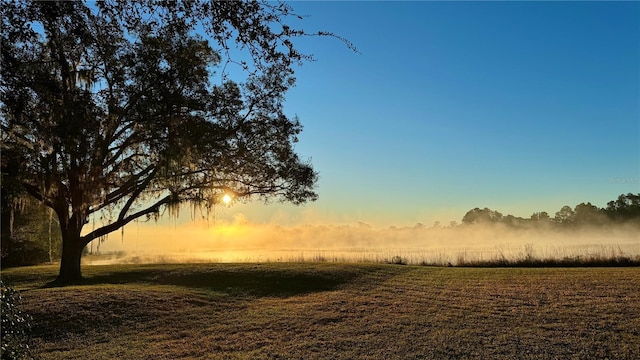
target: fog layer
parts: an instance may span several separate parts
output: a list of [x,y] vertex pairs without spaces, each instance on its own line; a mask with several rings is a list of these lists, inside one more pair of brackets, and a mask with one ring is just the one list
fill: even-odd
[[548,227],[526,228],[515,228],[500,224],[479,224],[449,227],[426,227],[419,224],[412,227],[395,227],[377,228],[362,222],[349,225],[302,225],[285,227],[272,224],[252,224],[240,215],[234,221],[211,223],[204,221],[196,221],[178,226],[174,225],[134,224],[127,226],[123,233],[113,233],[101,243],[91,244],[88,250],[93,254],[84,261],[89,264],[175,262],[254,262],[277,261],[389,261],[394,257],[401,257],[410,263],[423,263],[444,265],[476,260],[490,260],[502,258],[513,260],[528,257],[540,259],[556,259],[585,256],[640,256],[640,238],[638,226],[624,225],[566,229]]

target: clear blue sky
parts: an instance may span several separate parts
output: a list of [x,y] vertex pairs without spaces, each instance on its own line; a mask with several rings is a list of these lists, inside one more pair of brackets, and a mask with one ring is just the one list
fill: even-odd
[[315,55],[317,61],[303,65],[297,72],[297,86],[287,95],[286,112],[298,115],[305,128],[296,147],[303,158],[310,158],[320,174],[318,190],[321,200],[301,208],[283,205],[239,205],[226,210],[226,214],[244,213],[250,221],[307,221],[313,215],[328,221],[345,222],[362,221],[385,226],[460,220],[466,211],[475,207],[486,207],[525,218],[535,211],[548,211],[552,216],[563,205],[575,205],[585,200],[601,207],[621,193],[640,192],[640,2],[290,2],[298,14],[310,16],[299,23],[306,31],[327,30],[345,37],[354,43],[361,54],[352,53],[339,40],[314,37],[298,41],[301,50]]

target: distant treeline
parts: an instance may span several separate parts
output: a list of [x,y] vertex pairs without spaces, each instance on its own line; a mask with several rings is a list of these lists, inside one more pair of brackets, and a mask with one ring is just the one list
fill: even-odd
[[577,204],[574,208],[565,204],[553,217],[548,213],[544,211],[534,213],[528,218],[517,217],[512,215],[504,215],[496,210],[475,208],[467,212],[462,219],[462,224],[466,225],[499,223],[515,227],[528,227],[545,226],[568,227],[599,226],[623,224],[634,224],[640,226],[640,194],[622,194],[615,200],[608,202],[606,207],[599,208],[589,202]]

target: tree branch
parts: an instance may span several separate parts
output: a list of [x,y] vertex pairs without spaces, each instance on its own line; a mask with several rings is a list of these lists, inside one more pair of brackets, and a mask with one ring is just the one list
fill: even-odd
[[172,199],[172,195],[168,195],[148,208],[137,212],[131,215],[118,220],[110,224],[104,226],[95,230],[81,238],[87,244],[98,237],[103,236],[112,232],[124,226],[133,220],[145,215],[158,212],[160,207],[167,204],[171,203]]
[[[90,210],[89,213],[93,213],[102,209],[110,205],[115,203],[126,196],[128,194],[137,190],[131,190],[138,188],[144,184],[144,188],[148,185],[148,181],[153,177],[156,171],[154,165],[149,165],[149,166],[137,174],[134,175],[121,185],[117,189],[106,195],[104,199],[99,206]],[[139,179],[150,171],[154,172],[139,183],[138,181]]]
[[41,202],[47,206],[51,208],[53,208],[53,203],[44,197],[39,188],[38,187],[28,183],[22,183],[22,184],[26,191],[37,200]]
[[131,206],[142,192],[144,191],[154,177],[158,170],[154,167],[152,171],[145,179],[140,185],[136,186],[135,191],[131,195],[125,205],[121,211],[117,221],[120,221],[124,219]]

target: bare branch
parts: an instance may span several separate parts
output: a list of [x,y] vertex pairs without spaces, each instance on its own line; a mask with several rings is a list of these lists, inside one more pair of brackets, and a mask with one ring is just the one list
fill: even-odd
[[121,211],[118,220],[120,221],[124,219],[131,206],[137,199],[140,195],[147,187],[154,178],[157,173],[157,168],[153,168],[152,172],[147,176],[141,184],[136,186],[134,192],[130,195],[129,199],[124,206]]
[[137,212],[131,215],[118,220],[112,223],[99,228],[86,235],[82,237],[83,242],[86,244],[99,237],[103,236],[112,232],[124,226],[130,222],[140,217],[150,214],[159,212],[159,209],[164,205],[170,204],[172,200],[172,195],[168,195],[162,199],[151,206],[143,210]]
[[[149,165],[149,166],[137,174],[130,177],[125,183],[121,185],[115,190],[108,194],[101,200],[99,205],[90,209],[89,212],[93,213],[118,202],[120,200],[126,197],[129,193],[134,193],[144,184],[143,190],[155,175],[156,170],[154,165]],[[153,173],[140,181],[140,178],[151,172]]]

